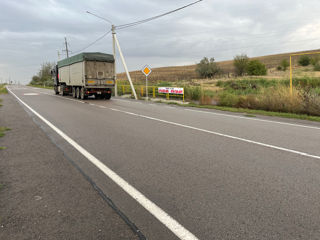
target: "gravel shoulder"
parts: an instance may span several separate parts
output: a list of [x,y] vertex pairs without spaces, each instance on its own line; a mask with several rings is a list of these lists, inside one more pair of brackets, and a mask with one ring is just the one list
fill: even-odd
[[28,114],[11,95],[2,95],[3,105],[0,109],[0,125],[11,129],[4,137],[0,138],[0,146],[7,147],[0,151],[0,239],[123,239],[139,239],[130,228],[119,216],[102,198],[92,186],[70,162],[58,148],[54,145],[43,131],[36,125]]

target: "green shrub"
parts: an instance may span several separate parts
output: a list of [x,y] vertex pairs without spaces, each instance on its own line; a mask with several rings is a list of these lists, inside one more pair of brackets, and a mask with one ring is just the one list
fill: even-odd
[[207,57],[205,57],[199,62],[201,63],[197,64],[196,71],[201,77],[206,78],[210,78],[214,77],[217,74],[221,72],[221,70],[215,61],[214,57],[209,60]]
[[311,61],[309,56],[303,55],[305,56],[302,56],[300,57],[298,63],[300,64],[298,65],[304,66],[308,66],[310,64],[310,60]]
[[256,76],[265,75],[267,74],[267,70],[265,65],[258,60],[251,60],[253,61],[249,61],[248,65],[247,70],[248,75]]
[[278,71],[281,71],[282,69],[283,68],[279,65],[277,68]]
[[313,68],[315,72],[316,71],[320,71],[320,64],[318,63],[316,63]]
[[312,57],[310,61],[310,63],[314,66],[318,64],[319,66],[319,62],[320,58],[319,60],[319,55],[315,55],[317,56]]
[[240,55],[238,55],[234,57],[233,64],[235,68],[236,72],[237,75],[242,76],[246,73],[249,60],[248,56],[244,54]]
[[188,86],[184,86],[185,96],[186,99],[197,101],[200,100],[201,94],[201,89],[200,87]]
[[218,97],[218,105],[223,106],[233,107],[237,107],[238,106],[239,96],[232,94],[234,93],[225,92],[221,92]]
[[281,62],[281,67],[283,71],[286,71],[289,66],[289,63],[287,59],[283,59]]
[[252,95],[250,94],[246,96],[240,96],[238,100],[237,107],[244,108],[253,109],[257,109],[259,104],[257,99],[256,95]]

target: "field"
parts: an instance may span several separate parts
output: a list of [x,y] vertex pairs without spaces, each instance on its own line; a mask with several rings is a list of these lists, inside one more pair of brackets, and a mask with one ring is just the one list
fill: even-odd
[[[270,111],[283,113],[302,114],[316,116],[320,116],[320,71],[314,71],[313,66],[311,65],[304,67],[298,65],[298,61],[299,57],[293,57],[293,96],[290,95],[289,86],[289,67],[286,71],[276,70],[283,58],[288,60],[291,53],[281,54],[253,58],[264,63],[268,69],[267,76],[253,76],[236,77],[232,61],[217,62],[224,73],[211,79],[200,79],[195,70],[197,65],[156,68],[148,78],[153,86],[168,86],[184,87],[185,91],[185,99],[193,104],[205,106],[212,106],[247,109],[263,111]],[[131,76],[137,89],[138,95],[143,96],[143,87],[145,79],[144,75],[139,71],[132,71]],[[118,74],[119,91],[121,95],[121,85],[128,84],[124,73]],[[320,50],[306,51],[309,52],[315,52]]]
[[[196,65],[190,65],[186,66],[177,66],[156,68],[152,69],[152,74],[147,78],[151,83],[164,82],[197,82],[199,78],[195,71]],[[280,54],[251,58],[259,60],[267,66],[268,70],[268,74],[267,78],[278,78],[289,77],[289,71],[284,72],[275,70],[283,59],[287,59],[289,62],[289,57],[291,53],[283,53],[285,54]],[[224,72],[216,78],[220,79],[226,79],[235,77],[235,73],[232,60],[227,61],[217,62],[219,66]],[[320,72],[315,73],[308,70],[310,69],[300,69],[297,65],[298,57],[293,57],[293,62],[295,74],[299,75],[297,76],[306,75],[312,77],[320,77]],[[131,77],[133,82],[138,83],[145,81],[145,77],[142,72],[139,70],[130,72]],[[125,73],[121,73],[117,75],[117,79],[121,81],[127,79]],[[316,52],[320,50],[310,50],[304,52]]]

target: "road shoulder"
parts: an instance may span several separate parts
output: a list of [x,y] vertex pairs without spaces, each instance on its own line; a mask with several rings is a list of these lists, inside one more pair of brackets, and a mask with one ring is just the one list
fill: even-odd
[[94,188],[68,160],[64,155],[50,140],[46,135],[32,120],[11,95],[3,95],[3,105],[0,109],[0,125],[12,129],[0,141],[0,145],[7,148],[0,151],[0,182],[1,186],[0,193],[0,239],[130,239],[139,239],[130,228],[109,205],[105,202]]

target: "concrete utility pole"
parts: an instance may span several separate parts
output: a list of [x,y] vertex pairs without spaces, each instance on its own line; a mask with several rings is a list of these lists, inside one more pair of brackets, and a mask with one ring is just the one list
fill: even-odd
[[116,36],[116,34],[114,34],[114,39],[116,44],[119,51],[120,57],[121,59],[126,72],[127,77],[131,87],[133,93],[136,100],[138,99],[131,79],[130,74],[127,67],[124,57],[121,50],[120,45]]
[[119,96],[118,95],[117,87],[116,70],[116,54],[115,39],[115,27],[116,26],[112,25],[112,32],[113,48],[114,64],[114,73],[115,89],[115,97]]
[[65,50],[67,55],[67,59],[69,57],[69,53],[67,41],[66,36],[65,38],[65,46],[66,50]]

